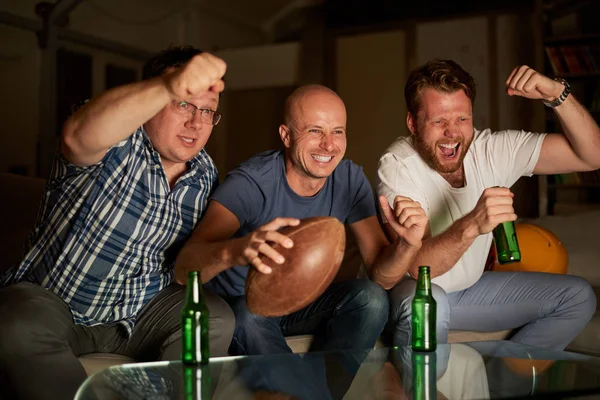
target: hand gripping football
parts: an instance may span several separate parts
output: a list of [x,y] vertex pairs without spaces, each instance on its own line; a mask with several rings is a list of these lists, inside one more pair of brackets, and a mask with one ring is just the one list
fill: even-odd
[[331,283],[338,271],[344,256],[346,238],[344,226],[339,220],[333,217],[312,217],[301,220],[300,225],[281,228],[280,232],[293,240],[294,246],[289,249],[274,243],[273,248],[285,258],[284,264],[278,264],[263,255],[261,261],[272,268],[271,274],[263,274],[251,266],[246,281],[246,300],[248,308],[252,313],[262,316],[278,316],[287,315],[299,310],[308,305],[323,293]]

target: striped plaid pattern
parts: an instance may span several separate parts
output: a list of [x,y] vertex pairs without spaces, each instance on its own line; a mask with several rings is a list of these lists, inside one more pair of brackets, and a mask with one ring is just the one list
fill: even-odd
[[31,236],[23,261],[4,277],[4,285],[25,280],[35,281],[60,296],[70,307],[76,323],[91,326],[119,321],[131,334],[137,312],[155,295],[174,280],[173,269],[176,255],[205,211],[207,201],[218,180],[217,171],[212,160],[204,150],[188,163],[188,169],[171,191],[158,154],[154,149],[143,128],[139,128],[131,137],[112,148],[99,164],[83,168],[71,165],[62,157],[57,157],[41,204],[35,229]]

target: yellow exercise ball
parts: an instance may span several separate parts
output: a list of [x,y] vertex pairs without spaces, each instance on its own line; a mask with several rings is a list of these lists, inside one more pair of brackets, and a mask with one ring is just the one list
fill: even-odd
[[516,226],[516,233],[521,255],[521,261],[519,262],[501,265],[496,261],[494,268],[495,271],[516,271],[541,272],[563,274],[567,273],[568,261],[568,255],[566,249],[555,234],[546,229],[536,225],[524,223],[518,223]]

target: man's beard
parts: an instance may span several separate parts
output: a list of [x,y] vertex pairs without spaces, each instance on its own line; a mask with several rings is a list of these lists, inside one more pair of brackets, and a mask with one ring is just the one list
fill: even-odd
[[417,132],[414,136],[414,145],[421,158],[435,171],[442,174],[449,174],[457,171],[463,166],[463,161],[472,142],[473,138],[466,144],[462,138],[457,149],[460,153],[454,163],[450,164],[440,162],[440,161],[437,155],[437,143],[432,147],[422,139],[422,135]]

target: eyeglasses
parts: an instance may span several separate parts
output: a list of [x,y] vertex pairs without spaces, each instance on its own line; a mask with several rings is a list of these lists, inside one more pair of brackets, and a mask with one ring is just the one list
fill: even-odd
[[206,108],[201,108],[191,103],[184,101],[173,100],[171,104],[174,111],[179,114],[185,116],[190,117],[195,115],[199,110],[202,122],[208,124],[217,125],[221,119],[222,115],[220,112],[216,111]]

